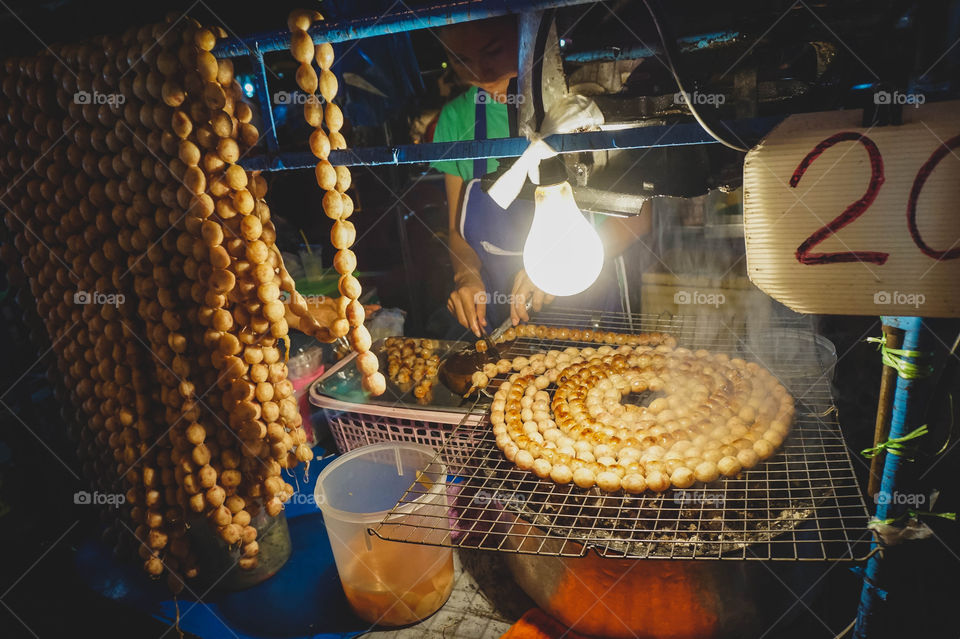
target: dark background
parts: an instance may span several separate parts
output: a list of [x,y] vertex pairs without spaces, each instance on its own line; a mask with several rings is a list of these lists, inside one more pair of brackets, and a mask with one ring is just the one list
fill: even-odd
[[[47,362],[39,362],[20,314],[12,290],[0,300],[5,338],[1,348],[0,399],[11,408],[0,413],[0,502],[10,507],[0,520],[0,637],[41,636],[157,637],[168,627],[91,593],[72,567],[76,543],[97,532],[99,522],[72,504],[71,496],[82,484],[50,452],[77,469],[71,444],[64,435],[45,377]],[[666,10],[678,36],[733,28],[745,34],[743,47],[684,57],[688,72],[704,87],[760,37],[741,64],[755,66],[758,78],[772,81],[811,80],[809,90],[790,100],[762,107],[765,113],[860,107],[867,98],[850,87],[878,81],[922,87],[933,95],[954,96],[958,77],[958,13],[955,2],[755,2],[672,2]],[[423,335],[436,326],[428,321],[443,304],[449,289],[449,264],[444,247],[447,216],[441,182],[419,165],[352,170],[358,199],[357,227],[364,234],[355,246],[362,269],[372,271],[382,304],[406,309],[408,334]],[[390,2],[223,2],[138,2],[62,0],[54,2],[7,1],[0,4],[0,58],[36,53],[45,43],[72,42],[158,20],[169,12],[187,13],[204,23],[219,23],[234,35],[284,29],[289,9],[314,6],[331,20],[382,11]],[[374,68],[394,87],[389,104],[372,104],[350,91],[356,121],[346,129],[351,146],[407,143],[409,118],[443,103],[436,86],[445,56],[436,38],[425,31],[362,42],[355,48],[338,44],[339,63]],[[912,567],[899,576],[896,594],[907,636],[957,637],[958,539],[954,523],[931,521],[941,542],[916,543],[904,550]],[[880,334],[877,318],[820,317],[821,332],[834,342],[840,357],[835,380],[840,418],[853,456],[871,443],[880,372],[879,355],[863,337]],[[559,16],[561,29],[577,24],[568,39],[577,51],[635,42],[635,34],[649,42],[657,41],[641,3],[623,1],[565,9]],[[320,213],[320,192],[309,169],[268,175],[270,206],[282,220],[279,243],[285,250],[296,250],[301,229],[312,242],[326,245],[330,222]],[[658,150],[635,169],[639,174],[665,166],[697,174],[695,192],[738,171],[737,159],[713,149],[695,158]],[[854,616],[860,579],[843,566],[832,571],[813,609],[837,632]],[[939,460],[924,486],[944,489],[937,510],[957,510],[956,454]],[[645,65],[628,84],[627,95],[672,93],[672,81],[661,66]],[[273,91],[291,85],[292,61],[282,52],[266,56]],[[825,76],[817,77],[811,42],[836,43],[838,59]],[[794,636],[832,638],[832,633],[803,610]],[[285,150],[302,149],[305,136],[293,119],[278,131]],[[957,333],[956,321],[936,323],[941,360]],[[949,429],[943,394],[930,406],[941,439]],[[415,57],[417,68],[399,64],[389,53],[399,46]],[[405,266],[401,257],[401,229],[408,235],[411,257]],[[865,465],[854,463],[865,486]],[[957,390],[956,378],[946,388]]]

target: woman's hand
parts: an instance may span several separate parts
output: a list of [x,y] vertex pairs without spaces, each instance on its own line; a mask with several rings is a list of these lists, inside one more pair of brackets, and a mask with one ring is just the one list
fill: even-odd
[[485,313],[487,297],[485,285],[479,274],[482,267],[480,258],[463,237],[459,229],[460,211],[464,197],[465,185],[460,177],[445,173],[445,186],[448,204],[448,217],[449,247],[455,282],[454,290],[448,298],[447,307],[450,313],[455,316],[460,324],[480,337],[482,328],[486,327]]
[[548,295],[535,286],[522,268],[515,277],[511,297],[510,312],[513,325],[517,325],[521,321],[530,321],[526,306],[527,301],[532,299],[532,310],[536,312],[540,311],[544,304],[549,304],[554,300],[554,296]]
[[450,313],[455,316],[458,322],[463,326],[474,333],[477,337],[481,337],[481,328],[485,329],[487,324],[485,316],[487,296],[485,285],[479,277],[473,276],[465,278],[458,278],[457,286],[448,298],[447,307]]

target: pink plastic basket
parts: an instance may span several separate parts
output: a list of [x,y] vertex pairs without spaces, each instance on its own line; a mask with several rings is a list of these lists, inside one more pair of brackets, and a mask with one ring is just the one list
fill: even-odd
[[[330,369],[310,387],[310,402],[324,411],[339,452],[344,453],[361,446],[389,441],[413,442],[427,445],[438,451],[444,450],[444,461],[454,474],[462,466],[473,450],[478,426],[486,419],[485,415],[439,410],[413,408],[401,403],[393,406],[351,403],[320,394],[317,390],[318,384],[347,365],[352,365],[355,354],[350,354]],[[454,434],[455,427],[462,423],[470,426],[464,434]]]

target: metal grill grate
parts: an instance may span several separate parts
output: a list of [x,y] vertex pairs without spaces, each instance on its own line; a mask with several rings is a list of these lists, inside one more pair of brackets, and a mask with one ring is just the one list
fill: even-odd
[[[590,547],[603,556],[635,558],[804,560],[851,559],[866,554],[870,538],[865,527],[867,513],[833,407],[828,370],[832,354],[816,339],[809,318],[774,321],[745,339],[720,325],[706,324],[696,317],[661,317],[553,310],[536,316],[533,323],[628,332],[670,331],[683,346],[728,353],[764,364],[791,391],[798,405],[795,426],[781,449],[771,459],[736,477],[683,490],[673,489],[661,494],[607,495],[538,479],[534,474],[516,468],[497,448],[488,421],[461,423],[448,439],[447,446],[469,446],[471,453],[448,482],[455,532],[443,542],[462,547],[565,556],[582,556]],[[424,517],[415,525],[391,523],[389,515],[373,532],[385,539],[431,544],[447,517],[438,515]],[[518,339],[503,356],[512,357],[571,345],[536,339]],[[416,485],[399,501],[398,508],[417,499],[425,491]]]

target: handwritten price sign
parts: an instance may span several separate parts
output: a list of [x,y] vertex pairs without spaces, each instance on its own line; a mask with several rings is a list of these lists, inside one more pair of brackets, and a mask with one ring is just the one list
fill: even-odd
[[903,125],[863,129],[861,110],[793,115],[787,119],[746,156],[744,168],[744,216],[747,264],[750,279],[762,290],[793,309],[804,313],[960,317],[960,102],[955,101],[903,108]]

